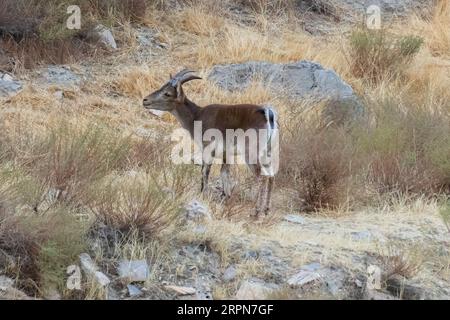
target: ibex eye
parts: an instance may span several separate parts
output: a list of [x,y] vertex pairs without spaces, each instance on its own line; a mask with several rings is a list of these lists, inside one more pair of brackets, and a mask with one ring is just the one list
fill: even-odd
[[171,95],[170,94],[166,92],[166,93],[163,94],[167,97],[170,97]]

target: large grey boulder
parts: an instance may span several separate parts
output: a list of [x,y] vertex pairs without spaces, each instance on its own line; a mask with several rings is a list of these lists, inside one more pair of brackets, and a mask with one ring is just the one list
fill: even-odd
[[0,71],[0,97],[10,97],[16,94],[22,89],[22,85],[20,81],[16,80],[10,75],[7,73],[1,73]]
[[266,86],[274,96],[277,96],[291,100],[300,100],[307,99],[313,103],[323,101],[327,101],[324,115],[331,117],[330,121],[344,120],[340,118],[354,118],[363,114],[364,110],[362,106],[350,85],[343,80],[332,70],[323,68],[320,64],[303,60],[301,61],[283,64],[259,61],[250,61],[245,63],[237,64],[216,65],[212,69],[209,74],[208,78],[222,89],[232,91],[244,90],[254,81],[260,82]]

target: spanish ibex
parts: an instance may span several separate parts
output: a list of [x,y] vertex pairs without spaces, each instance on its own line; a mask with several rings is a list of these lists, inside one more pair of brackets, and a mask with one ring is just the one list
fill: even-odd
[[[271,196],[275,171],[273,161],[267,164],[267,159],[274,153],[270,145],[274,141],[278,141],[278,128],[275,110],[270,106],[265,106],[249,104],[230,105],[212,104],[205,107],[200,107],[185,96],[182,85],[189,81],[201,78],[193,74],[193,71],[185,69],[174,76],[158,90],[144,98],[143,104],[146,109],[152,109],[170,112],[190,134],[194,141],[194,129],[198,120],[201,124],[202,135],[209,129],[219,130],[223,137],[229,134],[229,130],[244,132],[254,131],[258,134],[257,149],[250,150],[249,145],[244,142],[244,148],[239,152],[245,154],[245,162],[257,178],[257,182],[259,185],[256,200],[256,217],[262,212],[268,214],[271,203]],[[233,152],[223,142],[222,150],[223,160],[221,170],[221,175],[223,186],[223,192],[226,197],[230,197],[232,187],[229,179],[230,169],[230,163],[227,163],[227,153]],[[202,162],[202,183],[201,188],[202,192],[206,190],[211,166],[211,162]],[[257,153],[255,162],[248,161],[252,152]],[[204,141],[200,141],[203,148],[207,145]]]

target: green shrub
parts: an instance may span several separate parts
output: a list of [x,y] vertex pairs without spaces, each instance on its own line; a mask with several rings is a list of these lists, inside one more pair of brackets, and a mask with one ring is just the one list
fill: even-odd
[[350,51],[348,55],[348,59],[351,65],[352,72],[355,76],[366,79],[371,82],[378,82],[385,78],[389,78],[393,76],[401,74],[420,49],[423,43],[423,39],[415,36],[409,36],[399,37],[389,34],[385,29],[375,30],[363,28],[353,31],[350,37]]

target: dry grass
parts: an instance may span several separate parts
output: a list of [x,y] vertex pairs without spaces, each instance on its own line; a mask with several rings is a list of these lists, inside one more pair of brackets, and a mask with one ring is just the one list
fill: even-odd
[[[250,201],[252,188],[243,170],[236,170],[240,185],[229,203],[221,203],[212,197],[203,199],[213,211],[213,219],[205,224],[206,232],[198,233],[177,224],[178,209],[185,201],[198,196],[199,169],[193,166],[174,168],[168,158],[171,145],[164,138],[175,126],[175,120],[166,114],[161,121],[150,118],[141,108],[141,98],[168,80],[168,75],[186,66],[196,68],[204,79],[213,64],[261,60],[280,62],[309,59],[333,69],[355,88],[368,110],[370,125],[324,129],[319,122],[323,106],[313,106],[308,101],[289,103],[289,93],[273,97],[259,81],[242,92],[226,93],[205,80],[186,84],[187,96],[201,105],[212,103],[271,103],[277,105],[282,121],[282,166],[277,181],[275,212],[285,214],[285,209],[318,211],[324,216],[350,215],[353,209],[364,207],[365,219],[379,220],[375,212],[386,212],[397,218],[415,212],[431,213],[423,204],[440,194],[449,194],[450,107],[449,36],[449,3],[442,0],[428,18],[413,16],[408,21],[408,27],[394,25],[390,33],[401,38],[410,33],[425,40],[413,58],[400,65],[402,72],[393,74],[359,54],[351,53],[351,40],[344,36],[314,37],[303,32],[295,16],[278,1],[247,1],[247,20],[239,21],[240,16],[228,11],[227,3],[208,1],[185,1],[177,10],[167,10],[168,4],[163,1],[142,16],[139,1],[127,1],[124,11],[107,11],[100,0],[92,18],[115,28],[119,40],[130,47],[105,61],[112,62],[113,68],[100,70],[94,81],[84,85],[79,91],[70,91],[62,103],[53,95],[53,90],[31,85],[11,99],[2,99],[2,135],[0,139],[0,263],[3,251],[13,258],[13,264],[3,265],[12,276],[19,275],[20,283],[29,293],[41,295],[49,287],[62,284],[63,269],[83,247],[85,229],[90,227],[89,240],[102,239],[100,225],[127,236],[116,238],[106,252],[94,252],[98,261],[107,271],[114,267],[110,262],[117,258],[146,259],[159,266],[147,282],[156,283],[160,272],[176,272],[167,253],[172,246],[182,244],[203,244],[207,249],[219,254],[221,267],[234,263],[240,265],[241,277],[253,275],[265,276],[261,264],[242,260],[242,253],[233,239],[246,239],[248,247],[257,247],[265,240],[272,240],[283,246],[293,246],[313,240],[323,247],[321,263],[351,264],[351,256],[335,254],[349,249],[361,253],[375,250],[372,243],[354,243],[344,235],[328,234],[317,235],[316,231],[281,225],[275,213],[274,223],[251,225],[246,217],[253,208]],[[45,44],[31,38],[19,44],[10,37],[3,44],[14,57],[17,70],[45,57],[54,62],[77,62],[70,36],[48,30]],[[132,23],[140,23],[157,28],[160,37],[170,40],[170,47],[146,66],[133,64],[127,55],[134,50]],[[419,261],[403,252],[386,253],[388,269],[405,276],[416,276]],[[374,83],[365,82],[348,61],[349,52],[351,61],[370,67],[381,77]],[[294,267],[308,263],[315,252],[308,250],[284,253]],[[228,298],[237,290],[234,284],[215,287],[214,297]],[[274,298],[297,298],[291,290],[283,288],[274,293]],[[104,293],[92,287],[84,292],[82,297],[93,298],[104,297]],[[69,235],[76,245],[71,246],[58,230]],[[137,134],[141,129],[152,134],[143,138]],[[56,190],[58,201],[47,201]],[[62,56],[51,56],[57,48]]]

